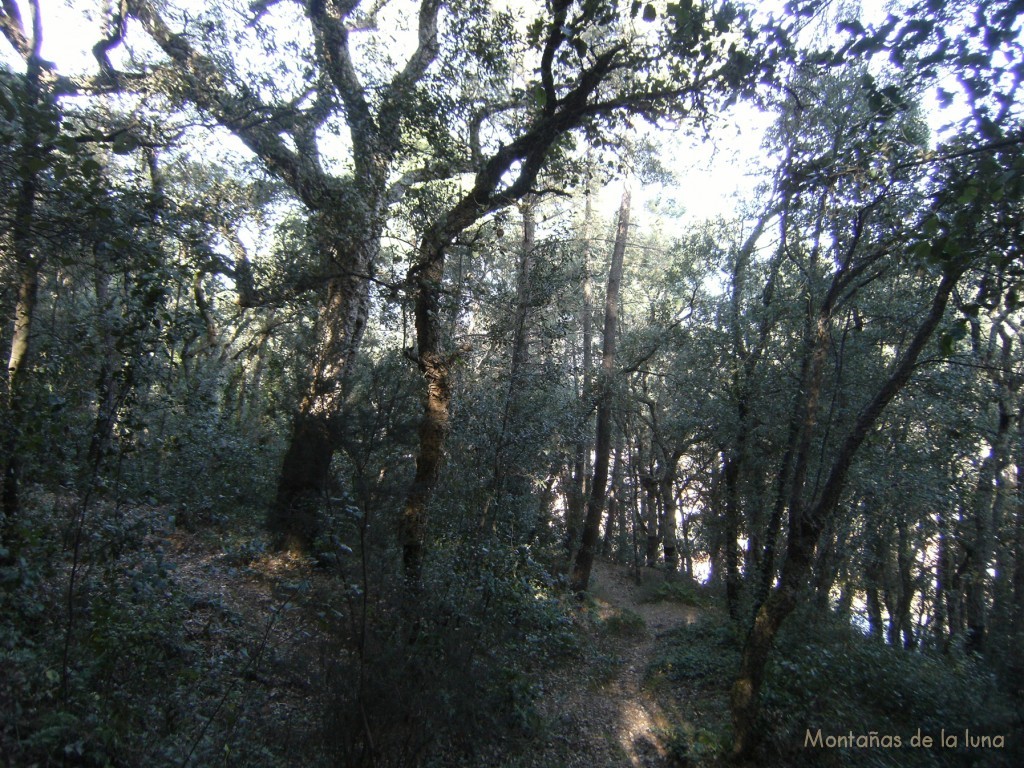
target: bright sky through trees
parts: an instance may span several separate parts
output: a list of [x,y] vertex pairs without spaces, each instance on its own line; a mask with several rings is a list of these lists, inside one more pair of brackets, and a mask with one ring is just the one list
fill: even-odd
[[[772,117],[747,104],[739,104],[717,118],[709,136],[682,136],[671,130],[653,131],[641,126],[642,133],[651,136],[661,155],[660,162],[670,175],[668,181],[636,185],[638,223],[645,223],[648,203],[658,199],[687,221],[734,215],[738,197],[750,194],[766,170],[761,144]],[[70,75],[94,71],[96,66],[90,48],[101,35],[101,17],[97,4],[83,0],[40,0],[44,32],[43,57],[56,63],[61,74]],[[368,33],[391,39],[387,47],[400,62],[415,46],[415,32],[409,25],[413,16],[400,0],[392,0],[380,11],[377,31]],[[861,16],[865,24],[884,20],[889,3],[878,0],[860,2]],[[216,141],[242,162],[249,154],[234,137],[215,129]],[[932,92],[923,94],[933,131],[949,121],[949,111],[938,113]],[[600,197],[602,210],[613,211],[619,192],[616,184]],[[114,52],[114,57],[131,55],[132,45],[138,45],[140,40],[129,32],[127,46]],[[783,3],[758,3],[759,13],[780,13]],[[18,69],[23,64],[6,49],[9,65]],[[209,6],[204,3],[196,3],[197,14]],[[510,6],[522,5],[522,0],[514,0]],[[208,136],[201,144],[208,150]]]

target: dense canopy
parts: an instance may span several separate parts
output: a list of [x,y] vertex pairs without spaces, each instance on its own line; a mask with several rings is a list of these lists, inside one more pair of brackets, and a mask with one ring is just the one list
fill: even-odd
[[4,0],[0,14],[0,342],[7,365],[0,387],[0,751],[8,765],[470,766],[571,765],[1018,765],[1024,750],[1024,270],[1024,4],[1016,0],[771,3],[614,0],[102,0]]

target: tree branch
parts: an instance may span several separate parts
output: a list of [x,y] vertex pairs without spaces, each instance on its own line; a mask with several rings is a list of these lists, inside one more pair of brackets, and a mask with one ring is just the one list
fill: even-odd
[[4,35],[21,58],[27,61],[33,54],[33,45],[25,31],[24,25],[18,5],[12,0],[3,0],[0,15],[0,30]]
[[338,93],[346,112],[348,125],[355,145],[357,162],[375,146],[377,132],[364,87],[353,64],[349,43],[349,32],[345,25],[345,20],[358,4],[358,0],[311,0],[307,4],[307,15],[313,27],[317,57],[323,61],[329,77]]
[[331,180],[311,158],[304,157],[289,149],[275,130],[268,125],[279,109],[266,105],[250,92],[234,93],[223,72],[207,57],[195,49],[184,36],[171,31],[150,0],[126,0],[127,11],[141,23],[148,33],[176,66],[180,87],[195,105],[215,118],[217,122],[240,138],[267,166],[287,183],[307,206],[315,210],[321,208],[328,202],[332,185]]

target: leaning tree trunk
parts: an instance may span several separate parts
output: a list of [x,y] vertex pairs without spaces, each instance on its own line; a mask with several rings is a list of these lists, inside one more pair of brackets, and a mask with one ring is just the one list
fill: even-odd
[[630,189],[626,187],[621,200],[615,242],[613,249],[606,293],[601,380],[596,424],[594,471],[580,546],[573,565],[570,582],[573,592],[582,593],[587,589],[598,542],[608,476],[612,437],[612,378],[614,374],[618,312],[618,297],[622,277],[624,256],[628,235],[630,211]]
[[[940,323],[954,287],[963,271],[961,267],[944,274],[933,295],[928,312],[917,328],[910,343],[872,399],[859,414],[850,430],[841,443],[817,501],[808,507],[791,506],[787,550],[779,583],[758,610],[742,651],[739,673],[732,687],[730,705],[734,732],[732,754],[736,761],[750,758],[758,740],[757,724],[761,690],[772,644],[780,627],[796,606],[798,598],[814,562],[814,551],[825,525],[835,513],[856,453],[887,406],[909,381],[919,356]],[[823,344],[828,339],[820,324],[828,324],[829,317],[820,317],[819,322],[819,342]]]

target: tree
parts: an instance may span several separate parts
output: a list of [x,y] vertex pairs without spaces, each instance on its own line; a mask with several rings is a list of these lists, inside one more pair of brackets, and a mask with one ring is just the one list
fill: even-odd
[[[415,118],[427,97],[422,81],[441,49],[438,34],[439,1],[424,0],[419,9],[416,46],[403,65],[382,82],[372,64],[357,57],[352,36],[362,25],[374,26],[376,11],[361,17],[354,2],[296,3],[285,12],[291,23],[302,21],[303,42],[289,42],[309,55],[302,68],[273,88],[262,88],[242,76],[243,64],[224,55],[244,56],[243,52],[220,47],[230,23],[214,8],[197,36],[192,31],[174,32],[155,5],[142,0],[126,4],[127,13],[138,20],[167,57],[161,89],[174,99],[191,103],[241,139],[268,171],[289,186],[310,213],[310,236],[318,252],[319,266],[310,283],[321,290],[311,368],[296,413],[269,521],[281,544],[307,548],[318,533],[317,509],[329,486],[329,468],[336,445],[337,413],[368,320],[371,280],[374,273],[390,205],[400,199],[411,182],[429,170],[412,166],[406,175],[394,177],[415,130]],[[349,132],[351,172],[339,174],[321,148],[334,122],[341,120]],[[248,22],[266,56],[288,55],[274,44],[273,28],[286,22],[268,17],[272,3],[258,5]],[[115,15],[114,23],[123,37],[124,19]],[[202,30],[211,31],[210,39],[201,38]],[[447,166],[433,173],[447,175]]]
[[744,48],[725,42],[725,33],[732,28],[744,29],[746,20],[734,7],[725,4],[715,9],[678,7],[680,15],[668,21],[653,44],[648,37],[620,33],[618,16],[612,7],[586,5],[570,16],[571,5],[553,7],[550,19],[537,22],[530,37],[540,56],[540,82],[532,89],[533,101],[515,111],[526,122],[479,164],[470,188],[425,227],[408,280],[416,289],[415,318],[418,362],[426,384],[415,475],[403,509],[400,531],[406,574],[417,581],[427,532],[426,511],[438,479],[449,422],[451,395],[451,367],[456,357],[444,350],[440,308],[446,251],[456,238],[490,214],[536,190],[535,183],[551,156],[567,145],[577,131],[592,139],[610,134],[612,128],[632,116],[651,118],[664,114],[681,115],[699,123],[707,118],[710,100],[719,95],[732,95],[761,76],[769,61],[746,50],[757,38],[751,29],[744,32]]
[[623,270],[623,263],[629,235],[631,193],[628,185],[623,192],[616,226],[615,241],[611,256],[605,300],[602,358],[597,407],[594,472],[587,504],[580,547],[573,564],[570,585],[574,592],[581,593],[587,590],[598,541],[602,514],[604,510],[612,445],[613,378],[615,374],[619,303],[619,293]]
[[[783,621],[793,610],[815,562],[815,550],[838,509],[854,460],[885,410],[911,379],[919,358],[941,326],[949,301],[960,280],[971,270],[1010,264],[1016,247],[1002,226],[1011,209],[1018,204],[1020,159],[1014,150],[969,155],[966,160],[956,154],[937,169],[931,201],[917,216],[916,230],[927,234],[914,253],[926,259],[928,281],[923,284],[918,319],[908,339],[845,422],[836,438],[824,437],[832,445],[815,480],[809,479],[814,432],[827,422],[824,387],[826,364],[839,309],[858,293],[865,280],[873,280],[893,257],[884,240],[873,240],[868,218],[884,198],[876,198],[856,211],[847,234],[833,239],[843,250],[836,254],[825,279],[828,287],[821,301],[809,313],[801,366],[801,395],[797,401],[799,430],[795,446],[787,505],[789,518],[786,555],[779,580],[757,611],[743,650],[739,674],[733,686],[731,703],[735,737],[732,753],[738,758],[747,758],[756,742],[757,703],[771,643]],[[962,193],[979,174],[1000,166],[1012,169],[1008,184],[992,197]],[[904,232],[899,233],[903,242],[912,239]]]
[[0,14],[0,28],[26,65],[25,73],[15,81],[9,98],[5,93],[4,104],[9,118],[13,118],[20,127],[16,197],[10,235],[18,286],[5,383],[5,423],[4,428],[2,510],[5,516],[4,533],[7,539],[19,508],[18,490],[20,471],[18,435],[23,428],[26,411],[24,384],[27,360],[31,349],[32,325],[37,302],[39,273],[44,257],[36,241],[38,223],[36,217],[42,172],[50,161],[49,140],[58,129],[54,96],[46,81],[45,73],[51,66],[40,57],[43,38],[42,21],[38,1],[30,3],[30,26],[26,27],[19,7],[11,2]]

